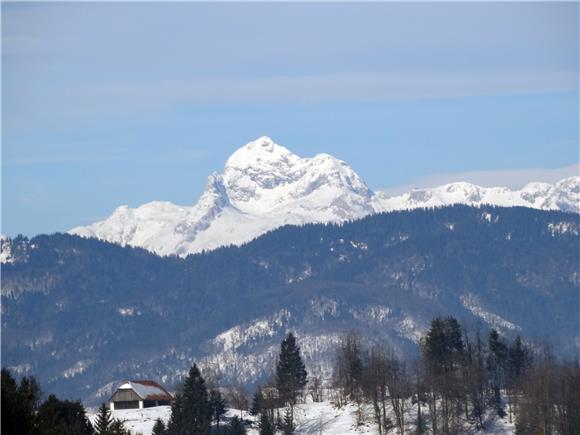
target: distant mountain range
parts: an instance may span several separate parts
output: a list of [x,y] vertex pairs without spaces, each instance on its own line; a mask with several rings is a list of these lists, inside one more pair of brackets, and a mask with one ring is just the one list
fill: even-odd
[[537,210],[528,207],[458,206],[383,213],[339,225],[313,224],[280,228],[239,247],[229,247],[181,258],[174,256],[161,257],[145,250],[71,235],[56,234],[3,240],[2,291],[2,363],[18,374],[36,374],[47,391],[67,397],[79,397],[92,405],[106,399],[114,385],[123,379],[152,378],[172,387],[194,360],[223,382],[239,382],[249,386],[271,374],[281,338],[288,330],[296,333],[310,373],[329,377],[337,339],[347,331],[356,330],[371,340],[388,344],[400,354],[417,353],[417,342],[435,315],[454,315],[473,333],[479,328],[484,335],[492,325],[510,338],[520,333],[531,346],[547,338],[559,355],[577,355],[580,350],[579,273],[580,214]]
[[312,158],[301,158],[282,146],[275,144],[269,137],[261,137],[234,152],[227,161],[223,173],[209,176],[205,191],[195,206],[179,206],[168,202],[154,201],[136,208],[118,207],[109,218],[88,226],[72,228],[69,233],[87,237],[93,237],[122,245],[141,247],[158,254],[183,256],[228,245],[239,245],[253,239],[266,232],[288,224],[300,225],[308,223],[341,222],[380,212],[442,206],[455,204],[478,205],[521,206],[539,209],[580,212],[580,177],[567,178],[555,184],[541,183],[530,183],[520,190],[497,187],[489,188],[461,182],[428,189],[414,190],[399,196],[389,196],[382,192],[373,192],[347,164],[327,154],[320,154]]
[[345,331],[356,330],[371,340],[387,343],[400,354],[413,354],[434,315],[454,315],[472,331],[494,327],[509,337],[521,333],[528,341],[548,339],[563,356],[580,352],[579,299],[580,177],[570,177],[555,184],[531,183],[520,190],[478,187],[464,182],[392,196],[372,191],[347,164],[327,154],[302,159],[264,136],[236,151],[226,162],[223,174],[212,174],[201,198],[194,207],[182,207],[166,202],[151,202],[135,209],[120,207],[106,220],[62,234],[1,238],[2,363],[18,374],[36,374],[48,391],[69,397],[81,397],[89,405],[105,400],[114,385],[123,379],[152,378],[172,387],[195,359],[217,379],[251,385],[270,376],[279,342],[288,330],[296,333],[310,373],[330,377],[334,346]]

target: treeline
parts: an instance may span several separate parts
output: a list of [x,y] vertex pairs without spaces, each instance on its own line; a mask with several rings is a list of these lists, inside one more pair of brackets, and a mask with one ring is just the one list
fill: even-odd
[[42,392],[38,383],[33,376],[22,378],[18,384],[8,369],[2,369],[1,376],[1,431],[5,435],[130,435],[129,431],[125,429],[121,421],[111,419],[107,408],[105,415],[108,420],[102,420],[102,412],[95,423],[95,429],[91,424],[86,414],[85,408],[80,401],[62,400],[53,395],[49,395],[44,401],[41,400]]
[[251,402],[250,413],[257,418],[260,435],[270,435],[276,433],[291,434],[294,430],[294,406],[309,397],[316,402],[330,399],[337,407],[355,404],[357,425],[375,424],[379,435],[392,433],[407,434],[459,435],[471,430],[492,431],[498,417],[513,423],[517,435],[572,435],[580,433],[580,367],[577,361],[558,360],[547,345],[540,348],[526,345],[519,335],[509,339],[500,335],[494,328],[484,335],[479,331],[470,334],[454,317],[438,317],[432,320],[429,330],[420,342],[420,358],[410,361],[403,360],[383,344],[371,345],[357,333],[346,334],[337,346],[331,385],[316,377],[307,378],[294,335],[290,334],[283,340],[274,378],[257,389]]
[[188,435],[192,434],[207,435],[213,433],[227,435],[245,435],[246,431],[243,421],[237,416],[232,417],[227,425],[219,425],[226,411],[226,402],[219,389],[208,389],[206,382],[195,362],[175,396],[171,406],[171,417],[166,425],[161,419],[157,420],[153,428],[152,435]]
[[[580,431],[580,367],[577,361],[558,360],[547,345],[542,348],[527,346],[519,335],[508,340],[493,329],[483,336],[478,330],[471,334],[453,317],[436,317],[431,323],[430,328],[420,343],[420,357],[412,361],[404,361],[382,344],[371,345],[357,333],[346,334],[337,346],[332,382],[328,383],[317,377],[308,378],[295,337],[289,333],[282,343],[273,378],[269,382],[257,388],[249,405],[250,414],[257,418],[259,435],[292,434],[295,428],[294,407],[308,398],[316,402],[330,399],[336,406],[355,405],[357,425],[375,424],[379,435],[392,433],[411,434],[458,435],[474,430],[492,433],[499,417],[514,425],[516,435],[577,435]],[[175,414],[175,410],[166,432],[155,432],[156,435],[193,434],[210,432],[179,432],[173,424]],[[228,401],[236,408],[245,410],[247,402],[239,391]],[[236,420],[236,424],[242,423],[236,433],[243,433],[243,421]],[[182,409],[177,401],[173,409]]]
[[[355,406],[357,425],[375,424],[379,435],[392,433],[407,434],[460,435],[472,430],[491,431],[498,418],[506,419],[515,425],[516,435],[577,435],[580,431],[580,366],[578,361],[558,360],[547,345],[541,348],[528,346],[519,335],[512,339],[504,338],[494,329],[484,336],[478,331],[470,333],[453,317],[436,317],[420,343],[420,357],[412,361],[403,360],[382,344],[371,344],[355,332],[344,335],[337,346],[332,381],[308,376],[295,336],[289,333],[282,342],[272,377],[267,383],[257,388],[250,401],[242,388],[220,388],[205,380],[195,362],[174,397],[169,421],[156,420],[152,435],[245,435],[249,421],[237,416],[225,419],[226,407],[249,411],[255,417],[260,435],[293,434],[295,430],[294,408],[308,397],[317,402],[330,399],[337,407]],[[106,404],[102,405],[92,426],[80,401],[61,400],[52,395],[42,402],[40,387],[33,377],[23,377],[18,385],[8,370],[2,369],[2,430],[5,435],[129,435],[121,421],[112,418]]]
[[[257,389],[251,402],[250,414],[258,418],[259,435],[273,435],[280,429],[284,435],[293,434],[295,428],[294,419],[294,407],[298,402],[303,400],[308,380],[306,370],[300,354],[300,349],[293,334],[289,333],[282,342],[273,379],[267,384]],[[285,411],[280,413],[281,407]]]
[[[208,389],[198,367],[194,364],[183,384],[177,393],[171,407],[171,416],[166,426],[160,419],[155,424],[153,435],[207,435],[214,433],[229,435],[245,435],[248,422],[234,415],[225,427],[220,427],[220,421],[226,410],[224,397],[219,389]],[[252,401],[250,413],[258,418],[259,435],[273,435],[279,431],[285,434],[292,434],[295,428],[293,411],[296,404],[302,396],[307,384],[307,373],[293,334],[289,333],[282,342],[275,369],[275,376],[270,387],[261,388],[257,390]],[[228,397],[230,405],[241,410],[247,408],[249,403],[243,392],[235,389],[229,392]],[[284,414],[279,413],[283,407]]]
[[[338,346],[334,372],[335,401],[339,406],[349,402],[356,404],[359,410],[358,424],[364,423],[363,405],[370,405],[379,434],[386,434],[394,430],[398,433],[445,435],[465,433],[467,426],[486,431],[486,418],[495,415],[515,423],[516,435],[571,435],[580,433],[580,368],[577,361],[559,361],[547,347],[534,350],[525,345],[519,335],[510,341],[503,337],[493,328],[485,338],[477,332],[473,335],[466,332],[453,317],[434,319],[428,332],[421,342],[421,357],[414,362],[403,361],[382,345],[365,346],[361,337],[354,333],[346,335]],[[412,415],[412,421],[405,421]]]
[[[23,377],[18,384],[8,369],[2,369],[1,390],[1,426],[3,435],[130,435],[130,431],[125,428],[122,421],[113,418],[106,403],[102,404],[93,424],[89,421],[84,407],[80,401],[62,400],[53,395],[41,402],[42,393],[40,386],[34,377]],[[207,435],[211,434],[234,435],[246,435],[246,422],[236,416],[230,418],[228,424],[219,426],[226,411],[226,400],[219,388],[208,388],[195,362],[177,392],[171,406],[171,416],[167,425],[159,418],[154,425],[152,435]],[[293,408],[307,383],[307,373],[293,334],[289,334],[282,343],[276,369],[276,408],[290,406],[283,419],[275,419],[273,413],[264,412],[260,421],[260,434],[273,435],[279,427],[286,435],[294,432]],[[230,405],[242,409],[247,408],[249,402],[241,390],[231,390],[228,396]],[[264,408],[255,411],[254,416],[266,408],[267,401],[259,402]]]
[[[121,420],[113,418],[107,405],[103,402],[92,425],[81,401],[62,400],[53,395],[42,401],[42,391],[34,376],[22,378],[18,384],[8,369],[3,368],[1,375],[1,433],[5,435],[132,435]],[[226,435],[244,435],[246,431],[242,421],[234,416],[226,427],[220,428],[220,419],[225,413],[225,401],[217,390],[208,391],[195,363],[172,404],[172,416],[167,428],[160,419],[154,424],[153,435],[200,435],[214,433]],[[212,429],[212,422],[216,422],[216,426]]]

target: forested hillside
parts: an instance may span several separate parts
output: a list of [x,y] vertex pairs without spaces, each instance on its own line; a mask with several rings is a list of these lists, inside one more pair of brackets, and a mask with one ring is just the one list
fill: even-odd
[[160,257],[143,250],[62,234],[3,241],[2,288],[2,362],[18,374],[34,373],[48,390],[96,403],[108,394],[114,383],[125,378],[154,378],[171,386],[188,368],[193,357],[222,376],[232,376],[250,384],[264,378],[281,337],[289,330],[297,331],[309,372],[327,376],[332,368],[331,354],[341,334],[353,328],[371,339],[387,341],[399,354],[417,353],[416,343],[436,315],[453,315],[471,328],[493,326],[509,337],[519,333],[531,340],[549,339],[559,354],[569,355],[578,353],[579,215],[519,208],[453,206],[445,208],[380,214],[342,225],[311,225],[281,228],[243,246],[225,248],[184,258]]

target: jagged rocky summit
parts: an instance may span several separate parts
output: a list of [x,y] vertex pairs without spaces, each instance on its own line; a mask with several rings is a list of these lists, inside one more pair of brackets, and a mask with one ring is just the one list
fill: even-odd
[[141,247],[161,255],[186,255],[227,245],[240,245],[282,225],[328,222],[339,222],[361,218],[372,213],[456,204],[479,205],[522,206],[540,209],[578,212],[580,201],[580,177],[570,177],[555,184],[531,182],[519,191],[501,187],[482,187],[463,182],[453,183],[429,189],[417,189],[399,196],[389,196],[382,192],[373,192],[350,166],[328,154],[320,154],[310,158],[302,158],[267,137],[261,137],[236,150],[227,161],[222,174],[216,173],[209,176],[204,193],[195,206],[180,206],[169,202],[153,201],[136,208],[118,207],[108,219],[87,226],[73,228],[70,233],[86,237],[94,237],[118,244]]

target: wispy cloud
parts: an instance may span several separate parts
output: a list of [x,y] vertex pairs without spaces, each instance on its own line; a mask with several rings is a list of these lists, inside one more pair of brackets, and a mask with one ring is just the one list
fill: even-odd
[[66,164],[123,161],[145,161],[149,160],[162,161],[183,161],[196,160],[207,155],[207,150],[199,148],[160,150],[146,150],[136,153],[129,148],[115,147],[86,142],[74,142],[70,143],[62,143],[51,145],[46,145],[32,153],[28,147],[18,147],[10,148],[10,154],[3,156],[2,165],[8,167],[66,165]]
[[3,159],[3,166],[20,166],[53,165],[88,162],[109,161],[118,160],[119,158],[95,152],[90,152],[86,153],[65,155],[67,154],[42,155],[11,157]]
[[[263,3],[248,5],[189,3],[106,4],[102,2],[77,4],[73,2],[18,5],[13,2],[4,8],[3,46],[5,53],[5,129],[19,132],[64,125],[104,123],[115,119],[140,118],[185,105],[322,103],[447,98],[482,95],[578,90],[578,6],[573,4],[426,4],[382,3],[359,5],[352,3],[322,5],[307,3],[276,5]],[[300,32],[296,32],[296,22],[300,22]]]
[[411,182],[404,185],[383,188],[378,189],[390,195],[395,195],[407,192],[413,189],[433,187],[453,182],[458,182],[462,181],[488,187],[492,187],[499,186],[513,188],[520,188],[530,182],[541,182],[554,183],[567,177],[580,175],[580,163],[560,168],[548,169],[533,168],[528,169],[499,170],[454,172],[433,174],[415,178]]
[[107,83],[86,83],[75,85],[69,84],[39,89],[17,100],[4,115],[5,130],[12,132],[27,132],[32,124],[37,128],[51,128],[56,125],[92,125],[95,120],[140,119],[151,119],[180,108],[191,106],[204,107],[214,107],[222,105],[268,105],[348,103],[448,99],[478,96],[527,94],[552,92],[579,91],[577,75],[574,71],[530,72],[509,71],[483,72],[469,74],[438,71],[410,72],[361,72],[300,75],[272,75],[257,77],[197,77],[185,80],[151,80],[111,81]]
[[78,143],[63,143],[55,145],[45,145],[41,148],[17,147],[12,147],[6,150],[6,155],[3,156],[2,163],[3,166],[21,166],[54,165],[89,162],[102,162],[119,160],[123,158],[122,150],[107,150],[98,145],[88,144],[80,142]]
[[183,103],[200,104],[223,103],[302,102],[311,103],[341,101],[372,101],[447,98],[482,95],[578,90],[577,75],[573,72],[506,72],[502,71],[474,74],[431,72],[367,72],[306,75],[241,78],[199,78],[183,81],[136,82],[114,83],[83,89],[71,89],[69,95],[76,97],[138,102]]

